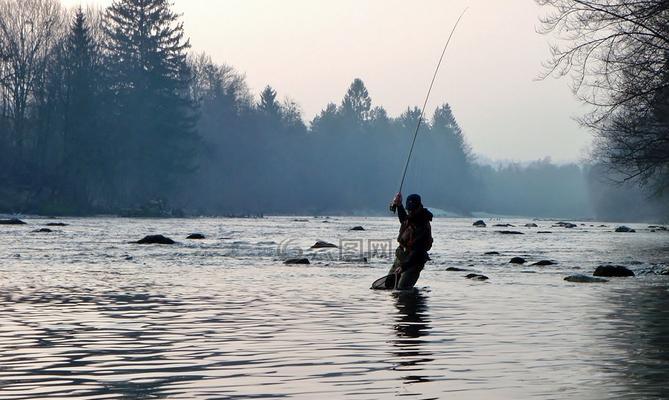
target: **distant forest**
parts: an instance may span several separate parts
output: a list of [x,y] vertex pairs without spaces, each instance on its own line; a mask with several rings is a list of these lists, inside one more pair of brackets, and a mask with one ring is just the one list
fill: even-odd
[[[353,79],[349,88],[342,88],[343,99],[329,104],[307,123],[298,104],[267,86],[260,94],[252,93],[242,75],[229,66],[215,63],[206,54],[192,54],[180,20],[168,0],[116,0],[107,10],[67,10],[56,0],[0,0],[0,212],[70,215],[112,214],[135,215],[321,214],[383,214],[397,187],[420,110],[410,106],[400,116],[391,116],[373,101],[361,79]],[[599,165],[555,165],[548,160],[494,167],[478,163],[451,108],[445,101],[424,120],[408,177],[407,191],[420,192],[428,206],[463,216],[478,212],[543,217],[626,219],[657,219],[666,215],[667,208],[660,199],[648,200],[648,194],[632,185],[620,186],[607,183],[607,171]]]

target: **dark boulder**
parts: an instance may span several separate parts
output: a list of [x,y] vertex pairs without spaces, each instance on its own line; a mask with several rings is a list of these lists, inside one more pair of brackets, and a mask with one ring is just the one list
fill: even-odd
[[312,249],[331,248],[336,248],[339,246],[334,245],[334,244],[322,241],[318,241],[312,246],[311,247]]
[[532,264],[530,265],[537,266],[546,266],[555,265],[558,263],[548,260],[542,260]]
[[578,225],[568,222],[564,222],[562,221],[557,223],[553,226],[568,228],[569,229],[576,228],[577,226]]
[[492,251],[484,253],[484,255],[500,255],[500,253],[496,251]]
[[149,235],[136,242],[138,244],[175,244],[175,242],[171,239],[162,235]]
[[351,227],[350,231],[365,231],[365,228],[361,226],[356,226],[352,228]]
[[539,226],[535,223],[529,223],[524,225],[526,226],[524,227],[532,228],[536,228]]
[[294,258],[292,259],[288,259],[284,261],[284,264],[290,265],[299,264],[310,264],[310,261],[306,258]]
[[48,228],[42,228],[40,229],[32,231],[35,233],[51,233],[54,231]]
[[474,228],[475,227],[485,227],[487,226],[483,220],[479,220],[473,223]]
[[472,273],[465,276],[465,278],[473,280],[484,281],[489,279],[487,276],[479,274]]
[[46,226],[53,227],[64,227],[69,225],[66,223],[47,223]]
[[205,235],[204,235],[200,233],[193,233],[188,236],[187,239],[194,240],[202,240],[206,238]]
[[592,276],[611,277],[631,277],[635,276],[634,272],[623,266],[609,265],[604,265],[597,267]]
[[504,230],[502,231],[497,231],[498,233],[506,235],[522,235],[525,233],[517,231],[512,231]]
[[552,232],[550,231],[539,231],[536,233],[541,234],[552,234]]
[[576,274],[578,275],[572,275],[564,278],[564,280],[569,282],[576,283],[603,283],[608,282],[608,280],[600,278],[591,277],[586,275]]
[[467,272],[472,270],[466,269],[455,267],[448,267],[446,270],[446,271],[451,272]]
[[509,262],[509,263],[514,264],[525,264],[526,262],[526,260],[524,258],[520,257],[513,257]]
[[16,218],[14,218],[10,219],[0,220],[0,225],[25,225],[26,223]]
[[620,233],[634,233],[637,232],[633,229],[626,226],[620,226],[615,229],[615,232]]
[[494,227],[515,227],[514,225],[506,223],[507,224],[496,224],[492,226]]

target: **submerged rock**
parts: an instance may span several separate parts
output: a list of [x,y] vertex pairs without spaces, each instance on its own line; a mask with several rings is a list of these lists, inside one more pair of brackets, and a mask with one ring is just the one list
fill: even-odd
[[562,221],[557,223],[553,226],[568,228],[569,229],[576,228],[577,226],[577,225],[570,222],[564,222]]
[[474,228],[475,227],[485,227],[487,226],[483,220],[479,220],[473,223]]
[[555,265],[558,263],[548,260],[541,260],[530,265],[537,266],[546,266]]
[[0,220],[0,225],[23,225],[27,224],[25,222],[20,220],[17,218],[12,218],[10,219]]
[[494,227],[515,227],[514,225],[506,223],[507,224],[496,224],[492,226]]
[[504,230],[502,231],[497,231],[498,233],[506,235],[522,235],[525,233],[517,231],[512,231]]
[[576,275],[572,275],[564,278],[564,280],[569,282],[576,283],[603,283],[608,282],[608,280],[600,278],[591,277],[586,275],[578,274]]
[[138,244],[174,244],[176,243],[171,239],[162,235],[149,235],[147,236],[146,236],[142,239],[136,242]]
[[53,227],[64,227],[69,225],[66,223],[62,223],[58,222],[60,223],[47,223],[46,226]]
[[524,225],[526,226],[524,227],[532,228],[536,228],[539,226],[535,223],[528,223]]
[[492,251],[484,253],[484,255],[500,255],[500,253],[496,251]]
[[318,241],[312,246],[311,247],[312,249],[329,248],[336,248],[339,246],[334,245],[334,244],[323,241]]
[[548,231],[539,231],[536,233],[541,234],[551,234],[554,232]]
[[479,274],[472,273],[465,276],[465,278],[473,280],[483,281],[489,279],[487,276]]
[[634,233],[637,232],[633,229],[629,227],[625,226],[620,226],[615,229],[615,232],[620,233]]
[[187,239],[194,240],[201,240],[205,239],[205,235],[204,235],[200,233],[193,233],[188,236]]
[[361,226],[356,226],[352,228],[351,227],[350,231],[365,231],[365,228]]
[[284,261],[284,264],[290,265],[299,264],[310,264],[310,261],[306,258],[294,258],[292,259],[288,259]]
[[455,267],[448,267],[446,270],[446,271],[451,272],[467,272],[472,270],[466,269]]
[[32,231],[35,233],[51,233],[54,231],[48,228],[42,228],[40,229]]
[[522,264],[526,263],[526,260],[524,258],[520,257],[513,257],[509,262],[509,263],[514,264]]
[[635,276],[634,272],[627,268],[628,267],[613,265],[604,265],[597,267],[592,276],[615,277],[631,277]]

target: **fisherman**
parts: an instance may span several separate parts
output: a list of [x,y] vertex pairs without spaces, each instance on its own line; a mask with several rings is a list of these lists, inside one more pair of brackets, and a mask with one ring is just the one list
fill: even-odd
[[399,245],[396,250],[396,257],[393,265],[389,271],[389,275],[394,275],[398,281],[394,288],[402,290],[412,289],[416,283],[425,264],[429,259],[428,252],[431,248],[433,241],[430,222],[433,218],[433,214],[422,205],[421,197],[417,194],[412,194],[406,198],[406,210],[402,203],[402,194],[398,192],[391,205],[396,208],[401,225],[398,237]]

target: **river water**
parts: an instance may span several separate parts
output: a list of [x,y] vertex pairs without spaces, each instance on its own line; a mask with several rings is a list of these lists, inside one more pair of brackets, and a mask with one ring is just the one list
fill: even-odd
[[[398,223],[392,218],[302,218],[272,217],[261,219],[214,219],[154,220],[103,218],[67,219],[51,233],[32,232],[53,220],[28,218],[26,226],[0,226],[0,399],[61,398],[65,399],[134,398],[198,399],[323,398],[370,399],[402,398],[433,399],[669,399],[669,277],[655,274],[669,264],[669,232],[651,232],[646,225],[632,224],[638,233],[614,233],[615,224],[590,223],[571,229],[552,227],[554,221],[535,221],[540,228],[523,227],[530,220],[508,220],[515,228],[474,228],[470,219],[436,219],[433,223],[435,246],[415,293],[371,292],[370,283],[387,272]],[[577,284],[563,281],[568,274],[591,274],[596,266],[607,263],[624,264],[638,273],[636,278],[613,278],[605,284]],[[157,232],[177,240],[175,245],[138,245],[129,242]],[[450,267],[470,269],[490,277],[484,282],[466,280],[466,272],[446,271]],[[283,265],[283,259],[294,256],[309,257],[311,265]],[[337,249],[309,250],[318,239],[339,245]],[[507,263],[513,255],[528,258],[526,266]],[[529,264],[542,259],[555,260],[558,265],[542,267]],[[193,231],[207,235],[204,241],[185,240]],[[521,230],[525,235],[501,235],[499,229]],[[355,225],[363,225],[366,231],[349,231]]]

